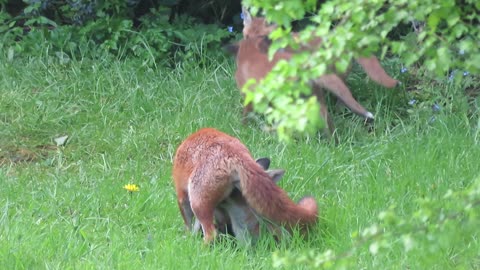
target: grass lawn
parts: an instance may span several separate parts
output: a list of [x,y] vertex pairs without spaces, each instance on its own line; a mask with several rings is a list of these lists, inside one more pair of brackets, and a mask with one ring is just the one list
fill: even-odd
[[[429,124],[430,115],[406,112],[408,99],[403,89],[386,90],[367,82],[363,75],[358,77],[354,89],[370,89],[355,93],[365,106],[376,113],[376,123],[368,129],[359,118],[348,114],[334,113],[341,141],[337,147],[316,136],[297,140],[290,145],[277,142],[275,134],[262,131],[260,120],[241,126],[241,98],[233,79],[234,65],[228,60],[206,68],[185,65],[174,70],[146,68],[135,61],[94,60],[72,61],[62,64],[52,58],[21,58],[10,61],[0,59],[0,244],[0,265],[6,269],[272,269],[272,254],[288,254],[298,257],[311,251],[319,253],[331,250],[349,257],[348,269],[480,269],[479,233],[460,222],[440,239],[422,239],[413,233],[415,244],[410,252],[397,243],[372,252],[372,246],[359,244],[355,236],[376,223],[381,212],[394,205],[397,216],[407,220],[417,212],[421,199],[443,202],[448,190],[461,191],[470,186],[479,174],[480,159],[478,113],[468,114],[464,100],[458,98],[435,115],[435,121]],[[272,157],[272,167],[284,168],[287,172],[280,184],[295,201],[306,195],[313,195],[320,205],[320,223],[307,240],[295,236],[276,245],[268,235],[262,236],[256,248],[239,246],[229,239],[206,247],[200,237],[186,234],[177,205],[171,178],[172,157],[178,144],[191,133],[202,127],[213,127],[240,138],[256,157]],[[127,183],[139,184],[141,191],[130,194],[122,188]],[[57,147],[54,139],[68,134],[67,145]],[[442,84],[442,91],[449,91],[451,86]]]

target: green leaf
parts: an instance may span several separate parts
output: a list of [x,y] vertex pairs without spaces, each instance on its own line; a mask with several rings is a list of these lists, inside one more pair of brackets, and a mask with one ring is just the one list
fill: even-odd
[[335,62],[335,65],[337,72],[342,73],[344,73],[346,71],[350,64],[350,61],[344,58],[340,58],[339,60]]
[[441,71],[445,71],[449,69],[451,64],[451,54],[448,48],[446,47],[440,47],[437,51],[437,61]]
[[427,20],[427,23],[430,29],[430,31],[435,31],[439,22],[440,22],[440,17],[438,13],[435,12],[431,14],[430,15]]

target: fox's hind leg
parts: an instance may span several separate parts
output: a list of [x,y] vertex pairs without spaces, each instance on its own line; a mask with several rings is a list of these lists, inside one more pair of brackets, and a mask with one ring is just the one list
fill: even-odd
[[326,74],[314,80],[314,84],[318,87],[319,86],[324,88],[328,90],[335,95],[353,112],[367,119],[374,119],[373,114],[369,112],[360,104],[354,99],[349,89],[337,74]]
[[191,207],[190,202],[188,195],[188,193],[183,191],[179,191],[181,192],[176,194],[178,194],[178,205],[185,224],[185,226],[188,231],[192,231],[193,223],[193,218],[194,214]]
[[[204,161],[203,165],[198,167],[192,172],[188,187],[188,193],[189,195],[191,208],[196,218],[201,225],[203,232],[205,243],[211,243],[215,238],[217,233],[214,221],[215,219],[215,209],[221,202],[229,196],[232,191],[234,186],[231,182],[230,175],[223,170],[218,169],[218,160],[214,158]],[[224,215],[224,212],[217,212],[221,214]]]
[[[228,215],[218,208],[216,208],[214,212],[214,216],[216,228],[219,233],[222,234],[229,234],[233,235],[233,232],[231,226],[231,222]],[[199,220],[197,219],[196,218],[193,227],[193,233],[197,233],[199,232],[201,228],[201,224]]]
[[202,227],[204,238],[205,243],[210,243],[215,239],[216,235],[216,229],[214,223],[214,214],[215,206],[210,204],[206,204],[198,200],[192,200],[191,203],[192,209],[197,219]]

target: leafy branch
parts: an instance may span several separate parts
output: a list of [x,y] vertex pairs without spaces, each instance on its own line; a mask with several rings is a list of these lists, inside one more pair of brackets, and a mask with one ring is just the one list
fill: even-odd
[[[480,204],[480,177],[478,177],[470,188],[455,192],[450,190],[439,200],[424,199],[420,202],[419,209],[408,218],[403,218],[396,214],[393,206],[378,215],[381,226],[374,224],[363,230],[360,236],[355,234],[356,242],[347,250],[338,254],[330,249],[320,254],[312,252],[299,256],[288,253],[282,254],[276,252],[273,256],[273,265],[277,268],[286,267],[294,265],[305,265],[317,269],[340,268],[353,264],[353,260],[360,250],[368,245],[368,250],[373,257],[382,254],[382,248],[391,249],[400,239],[403,245],[403,252],[407,253],[416,248],[422,250],[437,249],[442,244],[437,240],[444,238],[447,247],[451,247],[462,239],[474,239],[478,233],[476,229],[480,224],[479,208]],[[452,239],[451,234],[460,234],[460,236]],[[426,243],[422,243],[422,238],[427,238]],[[472,228],[471,232],[465,228]],[[451,226],[447,227],[448,222]]]

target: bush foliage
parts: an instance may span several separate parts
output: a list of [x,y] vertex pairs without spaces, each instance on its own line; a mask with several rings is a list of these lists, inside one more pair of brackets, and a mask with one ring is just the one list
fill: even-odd
[[[433,78],[443,80],[447,78],[458,80],[464,74],[477,74],[480,70],[480,49],[479,45],[480,29],[477,24],[480,20],[480,5],[478,1],[464,1],[460,2],[432,0],[426,1],[369,1],[361,0],[351,1],[343,0],[327,1],[316,11],[316,1],[308,0],[298,0],[281,2],[270,0],[245,0],[245,4],[251,7],[254,13],[261,10],[268,20],[281,26],[269,36],[275,41],[270,48],[270,54],[281,48],[288,46],[298,48],[300,44],[305,43],[313,37],[322,37],[321,49],[300,53],[288,63],[279,63],[254,91],[248,91],[248,84],[244,89],[247,93],[247,102],[252,101],[257,109],[263,112],[267,105],[272,106],[266,113],[267,120],[278,130],[281,138],[288,139],[294,132],[315,132],[322,124],[318,119],[319,104],[310,100],[298,102],[299,93],[309,94],[308,80],[326,73],[333,64],[340,73],[346,70],[353,57],[363,56],[378,52],[383,56],[388,53],[398,56],[398,66],[404,71],[419,65]],[[301,19],[307,14],[313,14],[310,18],[311,24],[301,31],[298,39],[291,39],[292,21]],[[416,29],[401,39],[387,39],[396,28],[406,24],[412,24]],[[463,72],[453,72],[459,69]]]
[[[393,204],[378,215],[378,222],[351,236],[353,244],[350,250],[336,252],[330,249],[322,253],[311,252],[301,256],[292,256],[287,253],[282,254],[278,253],[273,254],[274,267],[279,268],[288,268],[294,265],[308,265],[310,269],[349,269],[355,268],[357,255],[366,252],[377,260],[385,260],[390,256],[418,256],[418,265],[402,265],[407,268],[416,269],[426,265],[439,265],[443,263],[436,260],[445,253],[452,254],[455,269],[473,269],[479,267],[480,261],[469,259],[479,255],[474,247],[478,244],[478,228],[480,224],[479,208],[480,204],[480,177],[477,177],[470,186],[463,190],[454,191],[450,190],[444,195],[441,201],[427,197],[418,200],[418,210],[408,217],[402,216]],[[400,265],[392,266],[393,270]]]
[[[223,40],[230,39],[233,35],[221,21],[231,21],[212,13],[209,21],[218,24],[203,24],[200,15],[195,18],[179,11],[179,1],[167,0],[153,2],[136,0],[124,1],[91,1],[83,0],[69,1],[30,0],[22,2],[8,1],[0,1],[2,8],[0,15],[0,20],[4,22],[0,27],[2,38],[0,45],[0,50],[8,53],[9,59],[21,54],[33,56],[46,54],[57,55],[63,59],[89,57],[103,57],[107,54],[122,58],[130,55],[144,59],[145,64],[151,66],[159,64],[174,65],[182,59],[197,60],[199,53],[211,52],[215,57],[218,53]],[[210,8],[215,9],[218,5],[212,4]]]

